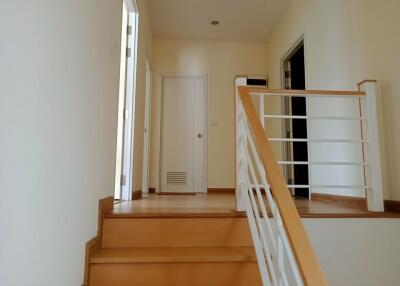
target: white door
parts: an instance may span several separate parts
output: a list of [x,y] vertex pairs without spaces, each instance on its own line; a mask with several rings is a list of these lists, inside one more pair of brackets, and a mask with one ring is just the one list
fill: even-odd
[[146,194],[149,193],[149,149],[150,137],[151,115],[151,70],[150,65],[147,58],[146,61],[146,68],[145,91],[145,107],[144,128],[143,133],[144,131],[143,160],[143,166],[142,187],[142,192]]
[[205,168],[206,164],[206,126],[205,122],[206,118],[206,105],[205,82],[203,78],[197,77],[179,77],[163,77],[162,83],[161,154],[161,192],[206,192]]

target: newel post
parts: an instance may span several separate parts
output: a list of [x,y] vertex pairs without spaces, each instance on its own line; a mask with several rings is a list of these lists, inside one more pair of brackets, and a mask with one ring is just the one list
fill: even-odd
[[238,87],[246,85],[246,78],[240,77],[235,78],[235,132],[236,136],[235,141],[236,148],[235,165],[235,180],[236,182],[235,187],[236,207],[236,211],[245,211],[245,199],[244,195],[247,184],[247,174],[248,170],[247,165],[247,158],[246,154],[247,146],[247,122],[245,113],[241,102]]
[[369,163],[369,171],[366,179],[367,183],[371,188],[367,190],[367,198],[368,210],[377,212],[384,211],[383,186],[382,177],[379,135],[378,115],[376,99],[378,89],[377,88],[377,81],[373,80],[366,80],[358,84],[360,91],[364,91],[366,94],[366,100],[364,105],[363,103],[363,114],[365,114],[367,119],[367,124],[364,131],[367,142],[364,146],[366,147],[364,153],[365,160]]

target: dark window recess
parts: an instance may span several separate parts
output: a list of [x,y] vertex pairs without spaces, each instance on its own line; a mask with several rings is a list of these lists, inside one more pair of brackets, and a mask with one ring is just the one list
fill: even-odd
[[265,79],[254,79],[248,78],[247,81],[247,85],[258,86],[267,86],[267,80]]

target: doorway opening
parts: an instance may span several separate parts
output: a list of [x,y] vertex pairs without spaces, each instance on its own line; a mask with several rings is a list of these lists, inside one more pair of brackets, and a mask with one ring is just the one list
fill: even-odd
[[133,153],[135,110],[136,71],[136,66],[138,23],[138,12],[135,0],[124,0],[122,3],[121,44],[120,75],[119,95],[118,104],[117,142],[116,155],[115,182],[115,187],[114,198],[118,200],[132,200],[133,166]]
[[[304,46],[304,39],[300,39],[283,60],[283,65],[284,89],[306,90],[305,73]],[[309,170],[308,165],[296,164],[286,165],[285,173],[288,185],[296,185],[309,186]],[[304,162],[308,162],[308,149],[309,147],[307,142],[287,142],[284,151],[285,161]],[[302,139],[307,139],[307,119],[287,119],[284,125],[284,131],[287,138]],[[295,116],[307,116],[307,99],[304,97],[294,97],[286,97],[283,104],[285,114]],[[309,198],[310,193],[309,188],[303,187],[291,187],[292,195],[298,197],[305,197]]]
[[201,193],[207,193],[207,105],[206,78],[202,76],[188,76],[166,75],[161,77],[161,133],[160,156],[160,183],[158,192],[167,194],[176,193],[186,194]]

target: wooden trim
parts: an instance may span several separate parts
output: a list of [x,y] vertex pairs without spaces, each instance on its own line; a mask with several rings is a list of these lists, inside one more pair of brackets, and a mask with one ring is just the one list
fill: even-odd
[[208,188],[207,193],[210,194],[235,194],[235,188]]
[[192,192],[159,192],[161,193],[157,193],[157,195],[196,195],[196,193]]
[[391,212],[400,213],[400,201],[389,200],[385,200],[384,203],[385,208],[385,212]]
[[84,281],[84,286],[89,286],[90,280],[90,259],[93,252],[97,249],[101,248],[102,240],[103,226],[104,218],[107,213],[113,209],[114,205],[114,197],[109,197],[99,200],[98,215],[98,224],[97,235],[92,239],[86,243],[85,252],[85,258]]
[[246,92],[250,94],[253,93],[258,93],[279,94],[288,94],[293,95],[291,94],[306,95],[328,95],[349,96],[366,96],[366,93],[361,91],[344,91],[322,90],[304,90],[282,89],[276,89],[260,88],[256,88],[240,87],[240,90],[247,90]]
[[132,200],[138,200],[142,198],[142,190],[135,190],[137,191],[133,191],[132,194]]
[[229,247],[146,247],[124,248],[112,248],[99,250],[90,261],[95,264],[112,264],[143,263],[180,263],[221,262],[256,262],[256,259],[253,246],[233,246]]
[[377,80],[367,79],[362,81],[358,83],[357,84],[357,85],[360,91],[360,86],[363,84],[368,82],[377,83]]
[[314,201],[318,201],[322,202],[331,203],[348,206],[351,207],[356,207],[358,208],[367,210],[367,201],[365,198],[353,197],[334,195],[312,193],[310,198]]
[[98,220],[98,229],[97,234],[100,238],[100,243],[103,230],[103,222],[105,214],[113,209],[114,205],[114,197],[109,197],[99,200]]
[[156,193],[156,188],[149,188],[149,194]]
[[110,219],[123,218],[179,218],[181,219],[200,218],[246,218],[247,216],[245,212],[237,212],[233,209],[229,212],[159,212],[155,211],[143,212],[115,213],[106,214],[106,218]]
[[100,237],[96,236],[88,242],[86,243],[85,252],[85,264],[84,277],[84,281],[83,286],[89,286],[90,282],[90,262],[92,255],[96,250],[101,248],[101,244]]
[[[249,127],[253,135],[257,151],[259,153],[261,161],[267,173],[268,180],[283,222],[294,255],[305,286],[327,286],[328,282],[311,245],[306,231],[302,223],[298,212],[279,167],[271,146],[268,140],[268,136],[261,124],[255,107],[249,94],[252,89],[239,87],[239,93],[243,107],[247,117]],[[268,89],[257,89],[263,91]]]
[[123,202],[123,200],[117,199],[119,200],[114,200],[114,205],[117,205]]
[[347,213],[307,213],[301,214],[301,218],[309,219],[320,218],[331,219],[329,218],[337,219],[358,218],[363,219],[376,218],[374,219],[383,218],[400,218],[400,213],[394,212],[372,212],[364,211],[366,212],[356,213],[349,212]]

